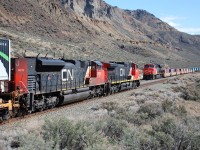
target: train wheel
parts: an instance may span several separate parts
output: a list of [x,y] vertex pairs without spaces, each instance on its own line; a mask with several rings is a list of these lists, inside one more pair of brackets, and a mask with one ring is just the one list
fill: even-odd
[[137,82],[137,87],[141,86],[140,85],[140,81]]
[[44,110],[44,106],[43,106],[37,110],[40,112],[42,112]]
[[17,116],[19,117],[24,116],[28,114],[28,110],[25,108],[24,107],[17,109],[16,117]]
[[134,89],[138,88],[137,87],[136,82],[133,82],[132,87]]
[[3,120],[7,120],[11,118],[11,112],[10,112],[7,110],[6,109],[5,113],[2,118]]
[[113,87],[111,87],[110,90],[110,94],[111,96],[114,92]]
[[51,107],[51,108],[55,108],[56,107],[56,103],[53,103]]
[[22,110],[18,110],[17,115],[19,117],[23,116],[23,114]]

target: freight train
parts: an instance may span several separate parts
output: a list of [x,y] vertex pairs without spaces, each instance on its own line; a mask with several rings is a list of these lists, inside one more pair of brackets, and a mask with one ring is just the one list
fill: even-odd
[[[10,40],[0,40],[0,67],[1,71],[0,76],[0,120],[6,120],[10,118],[19,116],[56,107],[61,105],[95,97],[104,96],[125,90],[139,87],[140,85],[141,74],[136,63],[129,62],[104,62],[96,60],[91,61],[91,60],[84,61],[80,60],[58,59],[36,56],[38,57],[10,58]],[[200,68],[194,68],[190,69],[186,68],[180,69],[163,69],[159,64],[146,64],[143,71],[143,75],[144,79],[152,79],[187,73],[191,72],[200,71]]]
[[123,62],[113,62],[89,61],[73,60],[61,59],[57,59],[42,57],[27,57],[23,58],[11,58],[11,81],[0,81],[4,86],[4,90],[0,89],[0,120],[6,120],[12,117],[20,116],[25,114],[43,110],[55,107],[61,105],[89,98],[95,97],[102,96],[133,88],[140,86],[139,71],[138,67],[135,63]]
[[143,74],[143,79],[148,80],[152,79],[163,78],[173,76],[184,74],[195,72],[196,72],[200,71],[200,68],[196,67],[190,68],[174,68],[176,69],[167,67],[166,68],[161,66],[160,64],[146,64],[144,65]]

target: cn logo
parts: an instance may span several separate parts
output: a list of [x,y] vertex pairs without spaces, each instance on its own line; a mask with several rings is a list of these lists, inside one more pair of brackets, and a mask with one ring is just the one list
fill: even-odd
[[125,76],[125,69],[121,68],[120,69],[120,76]]
[[74,78],[74,70],[72,69],[63,69],[62,72],[62,81],[64,81],[73,80]]

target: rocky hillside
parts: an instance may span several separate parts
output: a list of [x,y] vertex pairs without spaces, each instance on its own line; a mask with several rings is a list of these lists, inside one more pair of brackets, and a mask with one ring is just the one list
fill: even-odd
[[111,60],[116,61],[133,61],[142,65],[147,62],[165,63],[170,65],[172,67],[178,67],[200,65],[200,37],[182,33],[170,26],[153,15],[144,10],[124,10],[110,5],[101,0],[14,0],[0,0],[0,37],[10,38],[12,41],[12,51],[13,56],[22,56],[24,55],[33,56],[39,53],[50,56],[62,57],[80,59],[99,59],[105,61]]

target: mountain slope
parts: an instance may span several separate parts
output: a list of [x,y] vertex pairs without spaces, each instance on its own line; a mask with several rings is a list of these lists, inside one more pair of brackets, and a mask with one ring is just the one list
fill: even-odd
[[22,0],[8,1],[0,0],[0,36],[12,39],[13,56],[24,55],[24,51],[26,50],[26,55],[35,55],[39,53],[46,55],[47,51],[49,56],[53,56],[55,52],[56,57],[63,57],[63,53],[65,58],[86,59],[99,59],[105,61],[111,60],[116,61],[133,61],[142,65],[147,62],[166,63],[173,67],[190,66],[199,65],[200,47],[200,37],[182,33],[167,24],[144,10],[136,10],[132,11],[128,10],[124,10],[110,5],[101,0],[33,0]]

